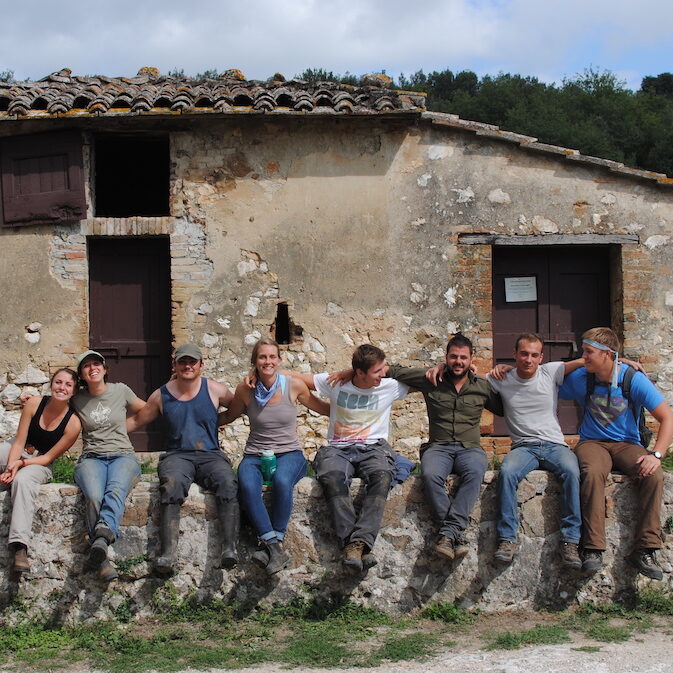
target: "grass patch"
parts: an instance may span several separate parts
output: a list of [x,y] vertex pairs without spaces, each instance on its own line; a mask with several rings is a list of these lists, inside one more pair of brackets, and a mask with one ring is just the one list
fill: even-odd
[[453,603],[441,602],[431,602],[421,613],[422,617],[435,621],[440,621],[451,624],[472,624],[477,619],[478,611],[470,611]]
[[666,615],[670,616],[673,615],[673,597],[670,592],[649,586],[640,592],[637,599],[637,606],[639,610],[649,614]]
[[615,626],[604,620],[596,620],[588,627],[585,632],[588,637],[601,642],[623,642],[627,640],[631,637],[632,633],[631,629],[626,626]]
[[[364,665],[373,667],[388,662],[394,662],[412,660],[423,660],[433,656],[438,646],[439,637],[437,634],[415,633],[393,637],[387,640],[384,644],[371,654]],[[454,643],[444,642],[443,646],[448,646]]]
[[143,554],[124,560],[115,560],[115,565],[117,570],[122,574],[128,574],[132,569],[140,564],[149,560],[149,554]]
[[157,467],[155,463],[150,459],[141,461],[140,466],[141,470],[141,474],[157,474]]
[[524,645],[545,645],[560,644],[571,641],[566,628],[556,625],[539,625],[531,629],[517,632],[512,631],[508,631],[489,636],[487,637],[490,641],[486,649],[517,649]]
[[66,455],[61,455],[53,463],[53,474],[52,481],[56,483],[74,484],[74,472],[77,461],[77,457]]
[[673,471],[673,453],[669,452],[661,460],[662,469],[665,471]]
[[582,646],[574,648],[571,648],[575,651],[578,651],[590,653],[600,652],[602,648],[599,646],[591,646],[585,645],[587,646]]

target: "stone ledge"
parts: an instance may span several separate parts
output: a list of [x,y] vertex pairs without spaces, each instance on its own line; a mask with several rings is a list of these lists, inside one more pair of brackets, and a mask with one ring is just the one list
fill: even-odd
[[[270,579],[249,558],[256,545],[254,533],[244,525],[240,539],[241,564],[230,573],[213,567],[219,546],[213,498],[194,485],[182,509],[179,571],[170,581],[179,597],[215,598],[251,605],[285,602],[298,595],[346,593],[356,602],[390,612],[406,612],[432,601],[455,601],[484,610],[557,608],[580,601],[606,601],[648,580],[638,576],[623,560],[631,545],[635,509],[633,484],[625,476],[611,475],[606,492],[608,504],[608,546],[605,569],[590,579],[563,572],[558,561],[558,483],[544,471],[532,471],[518,489],[521,520],[520,553],[509,568],[494,567],[491,560],[495,545],[495,485],[498,472],[488,472],[466,534],[472,550],[459,564],[448,564],[430,550],[436,531],[430,520],[418,476],[391,491],[375,551],[380,563],[360,579],[344,575],[321,489],[313,478],[303,478],[298,485],[286,546],[292,557],[291,568]],[[144,481],[137,484],[128,500],[121,539],[114,546],[113,557],[121,576],[107,588],[82,569],[86,547],[82,499],[77,486],[50,483],[41,488],[33,528],[33,543],[30,551],[32,574],[17,583],[7,572],[9,553],[4,545],[0,557],[3,616],[10,620],[19,615],[47,617],[59,623],[109,617],[122,602],[138,615],[152,614],[153,596],[168,582],[152,574],[148,561],[158,553],[158,484]],[[670,588],[673,576],[673,542],[669,539],[659,556],[666,574],[664,582]],[[663,519],[673,516],[673,475],[666,474]],[[6,540],[9,515],[9,493],[0,493],[3,515],[0,533]],[[352,490],[361,498],[363,486],[355,479]]]

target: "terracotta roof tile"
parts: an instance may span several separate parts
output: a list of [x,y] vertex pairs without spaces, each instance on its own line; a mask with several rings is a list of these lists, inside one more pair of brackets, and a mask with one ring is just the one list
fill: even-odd
[[135,114],[164,109],[187,114],[209,108],[217,112],[244,111],[270,113],[277,112],[335,114],[385,114],[399,112],[421,113],[425,108],[425,95],[413,92],[401,92],[385,88],[389,81],[379,76],[364,76],[361,86],[344,85],[332,82],[310,83],[296,79],[286,81],[279,75],[266,82],[246,80],[239,70],[227,70],[217,78],[195,79],[187,77],[161,76],[156,68],[142,68],[136,77],[90,77],[74,76],[67,68],[34,82],[0,83],[0,119],[28,117],[39,110],[39,116],[64,114],[74,111],[82,115],[125,114]]

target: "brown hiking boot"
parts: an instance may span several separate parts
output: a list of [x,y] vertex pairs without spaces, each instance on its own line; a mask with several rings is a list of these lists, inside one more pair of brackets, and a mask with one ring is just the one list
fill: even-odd
[[378,560],[370,548],[365,547],[363,551],[362,558],[362,562],[363,570],[367,570],[377,565],[378,564]]
[[580,558],[578,545],[579,544],[565,541],[561,541],[560,552],[562,564],[569,569],[578,570],[582,567],[582,562]]
[[455,545],[454,540],[443,535],[439,535],[435,544],[434,547],[435,552],[445,557],[450,560],[454,560],[456,556]]
[[468,554],[470,549],[469,545],[467,541],[464,537],[460,536],[454,540],[454,557],[456,560],[462,558]]
[[498,544],[498,547],[493,557],[496,562],[503,564],[508,564],[512,562],[518,548],[517,543],[511,540],[501,539]]
[[362,556],[365,546],[364,542],[360,541],[355,541],[350,543],[345,547],[343,563],[345,567],[354,572],[362,572],[363,568]]
[[17,573],[25,573],[30,572],[30,566],[29,564],[26,545],[15,543],[14,548],[14,556],[12,570]]
[[108,559],[104,559],[100,565],[98,572],[98,577],[101,581],[105,582],[109,582],[113,580],[118,578],[118,573],[114,567]]

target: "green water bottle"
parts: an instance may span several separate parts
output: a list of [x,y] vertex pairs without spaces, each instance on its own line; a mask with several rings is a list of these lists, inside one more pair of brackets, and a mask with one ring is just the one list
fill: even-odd
[[276,457],[274,451],[270,449],[266,449],[262,451],[260,466],[263,478],[263,484],[268,486],[272,483],[273,477],[276,470]]

